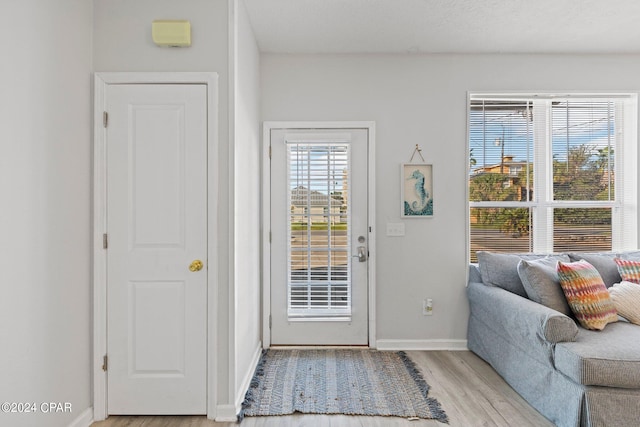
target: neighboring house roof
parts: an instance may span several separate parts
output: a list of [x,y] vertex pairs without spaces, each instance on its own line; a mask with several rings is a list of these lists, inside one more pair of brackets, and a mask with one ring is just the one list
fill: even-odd
[[330,197],[323,193],[313,190],[310,192],[305,186],[300,186],[291,190],[291,204],[297,206],[307,206],[308,202],[312,206],[327,206],[330,198],[331,206],[340,206],[343,204],[342,200],[332,197]]
[[528,163],[525,161],[515,161],[509,156],[505,156],[505,160],[501,163],[497,163],[495,164],[482,166],[477,168],[472,171],[472,175],[479,175],[493,171],[502,167],[504,167],[507,172],[512,168],[519,167],[525,167]]

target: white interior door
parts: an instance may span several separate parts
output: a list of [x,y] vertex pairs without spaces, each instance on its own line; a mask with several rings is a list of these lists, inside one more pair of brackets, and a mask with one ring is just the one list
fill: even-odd
[[366,129],[304,130],[272,129],[271,137],[271,344],[277,345],[368,345],[368,285],[368,228],[367,217],[368,195],[367,182],[368,138]]
[[159,85],[109,85],[106,94],[107,111],[109,116],[106,141],[107,157],[107,294],[108,414],[206,414],[207,232],[207,94],[205,85]]

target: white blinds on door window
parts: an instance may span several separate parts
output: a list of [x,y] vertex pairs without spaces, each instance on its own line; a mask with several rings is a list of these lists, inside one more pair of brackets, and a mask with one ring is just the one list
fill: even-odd
[[288,219],[288,317],[293,318],[320,318],[338,316],[344,317],[351,315],[351,278],[350,255],[349,160],[349,145],[344,143],[287,143],[288,167],[287,175],[289,212]]

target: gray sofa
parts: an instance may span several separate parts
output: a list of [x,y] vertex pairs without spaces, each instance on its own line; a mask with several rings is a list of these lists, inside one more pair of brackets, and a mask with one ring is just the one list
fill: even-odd
[[[569,427],[587,426],[592,427],[640,427],[640,326],[622,320],[609,324],[601,331],[584,330],[571,317],[528,298],[522,282],[519,278],[517,268],[520,258],[533,259],[542,257],[534,254],[519,255],[489,254],[481,257],[479,252],[479,264],[471,264],[467,292],[470,305],[470,316],[468,326],[468,348],[487,362],[525,399],[542,414],[558,426]],[[621,280],[613,259],[614,255],[629,259],[640,259],[640,253],[564,254],[561,259],[573,261],[584,258],[597,268],[608,287]]]

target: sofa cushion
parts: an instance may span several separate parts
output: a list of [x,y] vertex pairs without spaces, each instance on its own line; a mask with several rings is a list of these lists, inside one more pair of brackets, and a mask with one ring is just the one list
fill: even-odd
[[618,314],[636,325],[640,325],[640,284],[624,281],[623,282],[615,284],[609,289],[610,296]]
[[615,258],[614,261],[616,264],[620,275],[622,280],[627,282],[640,283],[640,261],[628,260],[620,258]]
[[496,286],[526,298],[527,295],[517,270],[517,266],[521,259],[532,260],[547,257],[551,257],[563,261],[569,261],[568,255],[558,255],[536,254],[527,253],[525,254],[512,254],[496,253],[484,251],[478,251],[477,255],[479,267],[482,279],[485,284]]
[[628,260],[634,260],[639,261],[640,259],[640,251],[636,250],[632,250],[634,251],[625,251],[619,252],[617,257],[620,258]]
[[604,331],[592,331],[580,328],[575,341],[557,343],[554,352],[554,362],[556,369],[576,382],[585,385],[631,388],[640,388],[640,326],[621,321],[610,325]]
[[519,275],[528,297],[533,301],[560,312],[568,316],[572,316],[572,313],[565,296],[560,285],[557,272],[557,260],[552,258],[542,258],[537,260],[521,260],[517,267]]
[[596,268],[601,276],[607,288],[622,280],[615,262],[614,263],[614,258],[618,257],[619,253],[609,252],[604,252],[600,253],[569,253],[568,255],[573,262],[583,260],[588,262]]
[[618,321],[617,313],[602,279],[595,267],[583,260],[581,261],[570,263],[559,262],[557,266],[559,281],[568,303],[576,318],[583,327],[589,329],[602,330],[609,323]]

